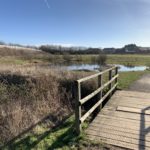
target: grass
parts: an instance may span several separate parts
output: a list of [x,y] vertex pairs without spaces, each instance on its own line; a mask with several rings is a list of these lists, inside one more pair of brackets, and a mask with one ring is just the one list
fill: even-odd
[[0,63],[3,64],[13,64],[20,65],[27,64],[27,61],[20,58],[16,58],[14,57],[15,58],[11,57],[2,57],[4,58],[0,58]]
[[[128,66],[137,66],[144,65],[149,66],[150,64],[150,55],[146,55],[134,54],[130,55],[132,54],[123,54],[125,55],[114,54],[112,55],[108,54],[107,57],[107,59],[106,63],[109,64],[120,64]],[[81,59],[82,62],[88,63],[90,63],[94,62],[96,57],[98,57],[98,55],[79,55],[81,56],[76,55],[72,55],[72,59],[75,60],[77,60],[79,56],[80,60],[79,58],[79,63]]]
[[144,65],[149,66],[150,64],[150,55],[136,55],[138,54],[130,55],[132,54],[128,55],[130,54],[126,55],[128,54],[124,55],[119,55],[113,54],[115,55],[108,55],[108,58],[107,63],[114,64],[121,64],[129,66],[135,66]]
[[[79,138],[76,138],[74,131],[73,133],[74,117],[71,117],[65,121],[61,126],[54,129],[49,129],[48,127],[44,127],[44,124],[39,125],[41,126],[36,126],[32,131],[32,132],[27,134],[22,138],[21,138],[13,143],[10,147],[16,149],[16,150],[25,149],[29,149],[33,148],[38,150],[47,149],[57,149],[61,148],[62,149],[66,149],[69,147],[73,147],[74,143],[76,143],[78,139]],[[6,150],[8,148],[7,146]]]
[[119,75],[119,83],[118,88],[123,90],[124,89],[130,88],[128,87],[137,80],[143,75],[149,72],[147,71],[134,71],[132,72],[120,72]]
[[[58,63],[62,63],[66,62],[69,63],[96,63],[96,58],[98,58],[98,55],[52,55],[48,53],[41,51],[36,51],[22,50],[18,50],[6,48],[0,48],[0,63],[3,64],[14,64],[18,65],[31,64],[37,63],[40,64],[45,63],[43,64],[48,64],[53,63],[51,64]],[[142,65],[150,66],[150,55],[128,54],[118,55],[120,54],[114,54],[112,55],[108,54],[106,63],[111,64],[120,64],[129,66]]]
[[[75,132],[74,127],[75,122],[74,115],[73,115],[67,119],[59,126],[53,129],[49,129],[48,127],[45,127],[44,123],[39,126],[37,126],[28,133],[22,137],[15,141],[11,144],[8,146],[2,148],[5,150],[9,150],[7,149],[13,150],[11,149],[18,150],[28,150],[32,149],[39,150],[44,150],[48,149],[51,150],[55,149],[68,150],[73,149],[71,150],[80,149],[85,149],[92,147],[92,148],[95,147],[99,149],[103,147],[103,144],[94,142],[88,140],[85,134],[83,133],[77,136]],[[87,128],[87,123],[82,124],[83,130],[86,128]]]

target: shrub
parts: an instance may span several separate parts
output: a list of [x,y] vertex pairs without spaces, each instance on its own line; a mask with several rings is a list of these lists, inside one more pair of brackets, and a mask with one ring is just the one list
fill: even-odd
[[102,53],[100,53],[97,58],[97,64],[101,66],[104,66],[106,64],[107,56],[106,54]]

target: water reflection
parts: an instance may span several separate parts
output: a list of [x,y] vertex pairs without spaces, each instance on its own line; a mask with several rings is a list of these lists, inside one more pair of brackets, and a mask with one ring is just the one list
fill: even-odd
[[[52,66],[55,67],[61,67],[62,69],[73,70],[81,70],[98,71],[100,67],[98,66],[100,65],[94,64],[59,64]],[[119,71],[125,71],[123,72],[130,71],[143,71],[147,69],[147,67],[145,66],[128,66],[117,64],[115,65],[119,67]]]

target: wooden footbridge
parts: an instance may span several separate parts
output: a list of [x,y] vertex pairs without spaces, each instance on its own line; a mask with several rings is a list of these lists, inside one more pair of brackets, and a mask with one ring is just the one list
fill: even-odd
[[[94,141],[101,142],[111,145],[119,147],[123,149],[150,150],[150,93],[139,92],[135,91],[116,91],[118,82],[118,67],[113,67],[104,71],[88,77],[76,81],[76,112],[75,110],[76,118],[76,130],[79,134],[82,129],[82,124],[95,110],[98,111],[97,115],[94,120],[90,123],[89,127],[84,131],[89,139]],[[94,78],[98,78],[98,88],[93,92],[86,97],[82,97],[81,88],[81,83]],[[89,102],[92,97],[97,96],[98,100],[94,103],[90,109],[86,111],[86,112],[82,110],[82,105]],[[104,84],[102,78],[107,75],[103,74],[108,74],[108,80]]]

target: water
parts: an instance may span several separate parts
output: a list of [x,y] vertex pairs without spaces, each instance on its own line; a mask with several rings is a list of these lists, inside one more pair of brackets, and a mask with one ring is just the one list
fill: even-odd
[[[66,66],[67,70],[85,70],[94,71],[92,70],[98,71],[99,67],[97,64],[74,64]],[[143,71],[147,69],[147,67],[145,66],[134,66],[130,67],[132,66],[126,66],[117,64],[115,65],[119,67],[119,71],[125,72],[130,71]]]
[[[73,63],[69,64],[65,64],[64,63],[60,64],[56,64],[50,65],[51,67],[56,69],[56,68],[64,70],[79,70],[94,71],[99,71],[99,65],[95,64],[71,64]],[[145,66],[128,66],[117,64],[114,65],[119,67],[119,71],[123,72],[134,71],[143,71],[147,69],[149,67]]]

